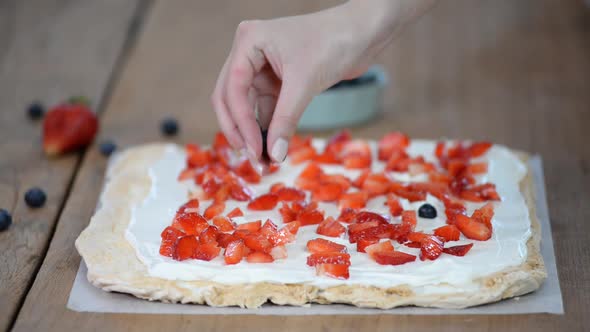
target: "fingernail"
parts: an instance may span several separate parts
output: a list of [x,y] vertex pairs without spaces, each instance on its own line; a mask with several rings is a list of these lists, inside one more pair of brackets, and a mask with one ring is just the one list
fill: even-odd
[[256,156],[254,149],[252,148],[248,145],[247,148],[247,155],[250,162],[252,166],[258,173],[258,174],[262,174],[263,169]]
[[278,162],[283,162],[286,157],[288,146],[288,142],[283,138],[278,138],[275,142],[272,148],[271,155],[274,160]]

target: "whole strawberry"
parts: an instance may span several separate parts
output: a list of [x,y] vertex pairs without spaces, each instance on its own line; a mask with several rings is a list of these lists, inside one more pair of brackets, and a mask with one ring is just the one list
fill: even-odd
[[43,124],[43,148],[46,154],[50,156],[60,155],[86,146],[90,144],[97,133],[98,127],[98,121],[95,115],[90,109],[86,100],[78,98],[73,98],[68,101],[58,105],[53,108],[46,114]]

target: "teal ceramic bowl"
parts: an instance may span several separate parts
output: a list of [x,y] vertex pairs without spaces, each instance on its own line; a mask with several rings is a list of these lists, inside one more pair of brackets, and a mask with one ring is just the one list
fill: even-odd
[[313,98],[300,120],[298,127],[303,130],[323,130],[350,127],[366,122],[375,117],[381,108],[383,91],[388,83],[388,79],[386,73],[382,67],[378,66],[372,66],[367,72],[360,77],[354,80],[341,82]]

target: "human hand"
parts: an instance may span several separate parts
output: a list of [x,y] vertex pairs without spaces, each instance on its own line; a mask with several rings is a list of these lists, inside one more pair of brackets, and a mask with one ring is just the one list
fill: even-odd
[[262,153],[262,140],[260,128],[268,129],[268,155],[276,162],[282,162],[286,156],[289,139],[295,132],[300,116],[314,96],[342,79],[351,79],[360,75],[366,70],[378,52],[388,44],[403,26],[428,8],[435,0],[353,0],[339,6],[312,14],[259,21],[244,21],[238,26],[231,51],[220,73],[211,99],[221,128],[231,145],[236,149],[245,149],[252,163],[256,165]]

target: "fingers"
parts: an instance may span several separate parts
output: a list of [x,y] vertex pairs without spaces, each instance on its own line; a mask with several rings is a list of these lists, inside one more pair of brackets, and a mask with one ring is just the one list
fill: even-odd
[[227,70],[225,83],[224,98],[230,114],[235,124],[236,124],[243,139],[250,158],[257,160],[260,158],[262,147],[262,139],[260,133],[260,129],[257,123],[251,96],[251,88],[255,75],[263,66],[265,62],[265,58],[261,51],[257,49],[256,44],[257,37],[254,24],[249,22],[239,24],[231,56]]
[[295,133],[299,119],[313,96],[312,85],[305,75],[299,73],[295,75],[285,75],[270,125],[268,135],[268,142],[270,150],[269,154],[274,161],[281,162],[285,159],[288,148],[288,143],[292,135]]
[[215,111],[218,122],[222,131],[234,149],[239,150],[245,148],[245,144],[236,124],[234,122],[228,110],[223,97],[224,86],[226,74],[227,73],[228,61],[226,61],[223,66],[219,76],[213,93],[211,97],[211,102]]

